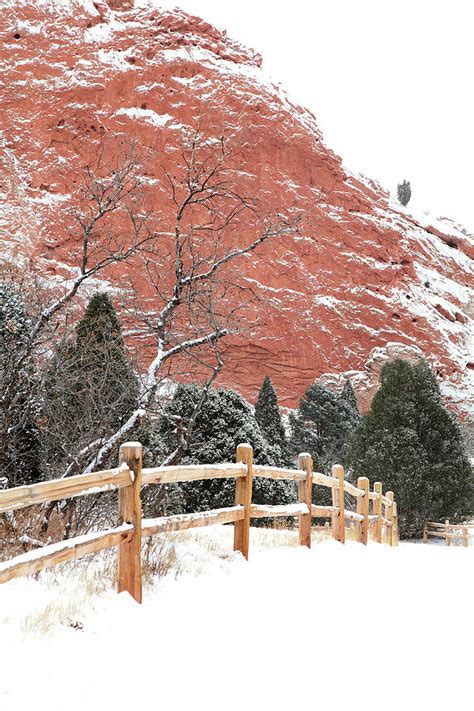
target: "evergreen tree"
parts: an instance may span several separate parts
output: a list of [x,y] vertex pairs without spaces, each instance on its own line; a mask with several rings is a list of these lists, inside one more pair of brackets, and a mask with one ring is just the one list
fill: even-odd
[[337,463],[344,464],[343,449],[346,441],[360,418],[359,414],[353,403],[346,399],[347,391],[339,397],[321,384],[315,383],[307,389],[304,396],[301,400],[296,414],[290,416],[290,422],[292,429],[290,444],[292,453],[296,455],[300,452],[309,452],[312,456],[316,467],[324,473],[330,474],[332,465]]
[[120,324],[115,310],[107,293],[98,293],[92,297],[80,322],[77,327],[75,366],[79,373],[88,373],[87,391],[83,390],[82,395],[87,399],[90,394],[90,387],[97,387],[100,392],[100,408],[113,414],[109,424],[115,429],[127,419],[137,404],[138,396],[138,381],[129,363],[125,350]]
[[[290,449],[295,456],[302,452],[309,452],[313,459],[315,469],[329,475],[333,464],[346,464],[346,444],[360,417],[358,410],[354,405],[348,388],[339,397],[321,384],[315,383],[307,389],[304,396],[301,400],[296,414],[289,415],[292,432],[290,440]],[[331,504],[331,491],[317,487],[313,488],[314,503],[325,504]]]
[[348,408],[353,414],[354,419],[356,420],[360,419],[360,413],[357,398],[354,389],[350,380],[347,378],[340,396],[341,401],[346,404]]
[[104,293],[98,293],[91,298],[84,313],[76,328],[75,338],[63,340],[52,359],[46,381],[48,425],[47,437],[49,449],[48,454],[51,464],[57,468],[57,474],[84,447],[113,433],[128,417],[137,405],[139,392],[138,381],[128,361],[118,318],[109,296]]
[[40,404],[38,394],[38,379],[30,343],[30,323],[23,302],[13,286],[0,280],[0,478],[5,480],[11,486],[33,483],[41,479],[41,450],[37,423],[40,415]]
[[279,452],[277,465],[283,467],[290,466],[290,458],[285,430],[282,421],[276,393],[270,378],[266,376],[260,389],[255,407],[255,417],[260,427],[261,431],[268,443],[274,447],[275,452]]
[[[183,464],[223,463],[235,461],[236,448],[239,443],[248,442],[253,446],[255,463],[279,466],[280,448],[271,445],[264,437],[250,407],[240,395],[231,390],[211,389],[195,421],[190,449],[182,459]],[[201,395],[201,387],[194,385],[179,385],[171,402],[150,438],[153,447],[152,458],[156,463],[176,448],[177,424],[179,417],[185,427]],[[218,479],[184,483],[179,485],[181,505],[180,511],[190,512],[233,505],[235,498],[235,480]],[[253,482],[253,503],[281,504],[293,502],[295,494],[293,485],[289,482],[255,478]],[[176,490],[172,491],[176,501]]]
[[374,398],[369,414],[363,418],[350,443],[349,456],[356,475],[365,475],[372,481],[382,481],[385,490],[394,490],[397,499],[401,536],[419,535],[426,520],[458,519],[472,512],[472,469],[463,448],[461,431],[455,417],[447,411],[443,405],[437,380],[425,360],[413,365],[401,359],[384,365],[381,375],[381,386]]
[[411,186],[409,181],[404,180],[401,184],[398,184],[397,189],[397,194],[399,202],[405,207],[411,199]]

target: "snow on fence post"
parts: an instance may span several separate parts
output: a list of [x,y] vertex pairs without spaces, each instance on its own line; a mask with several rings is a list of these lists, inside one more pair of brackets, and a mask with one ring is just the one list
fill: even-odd
[[387,541],[388,545],[393,546],[393,523],[394,525],[393,507],[394,493],[390,490],[386,495],[389,500],[390,500],[391,504],[387,506],[387,519],[389,523],[387,527]]
[[142,524],[141,499],[140,495],[142,472],[142,445],[138,442],[128,442],[121,445],[119,456],[119,464],[126,463],[132,475],[132,484],[119,490],[119,524],[128,523],[134,526],[133,536],[130,541],[122,544],[119,548],[118,581],[118,592],[127,591],[140,604],[142,599],[141,554]]
[[344,468],[340,465],[333,465],[332,470],[332,476],[339,480],[339,486],[335,488],[336,498],[336,505],[338,506],[339,510],[337,514],[335,530],[337,540],[344,544],[345,542],[345,517],[344,494]]
[[247,476],[236,478],[236,485],[235,504],[244,506],[244,519],[234,522],[234,551],[240,551],[244,557],[248,560],[249,549],[250,521],[252,497],[253,456],[253,450],[250,444],[238,444],[237,450],[236,461],[245,463],[247,466]]
[[377,516],[376,524],[375,529],[375,538],[377,543],[382,543],[383,506],[382,497],[382,482],[374,482],[374,492],[378,495],[374,502],[374,512]]
[[445,537],[446,545],[450,547],[451,541],[449,525],[449,519],[446,519],[445,522]]
[[311,547],[312,510],[312,491],[313,461],[310,453],[300,453],[298,459],[299,468],[306,472],[306,480],[298,482],[298,502],[304,503],[308,506],[309,514],[299,514],[299,545]]
[[357,499],[357,513],[361,514],[364,518],[358,524],[358,539],[360,543],[367,545],[368,541],[369,522],[368,518],[369,514],[369,479],[366,477],[359,477],[357,481],[357,487],[364,490],[364,496],[359,496]]

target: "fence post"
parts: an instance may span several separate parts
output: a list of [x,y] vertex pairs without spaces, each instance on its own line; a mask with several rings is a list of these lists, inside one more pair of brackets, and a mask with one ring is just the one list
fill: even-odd
[[446,545],[449,546],[450,546],[451,542],[451,539],[449,531],[449,519],[446,519],[445,522],[445,537]]
[[[338,540],[338,513],[332,513],[331,520],[332,536],[334,540]],[[335,487],[331,487],[332,506],[338,508],[338,491]],[[334,476],[334,473],[331,474]]]
[[345,542],[345,518],[344,495],[344,468],[340,465],[334,465],[332,468],[332,476],[339,480],[339,485],[336,490],[337,494],[336,498],[339,509],[337,516],[336,533],[337,540],[344,544]]
[[394,519],[393,512],[393,507],[394,493],[390,490],[386,495],[389,500],[390,500],[391,504],[387,506],[387,519],[389,523],[387,527],[387,541],[388,545],[393,546],[393,523]]
[[399,542],[398,519],[398,514],[397,503],[394,501],[392,506],[393,510],[393,544],[397,547]]
[[133,481],[131,485],[119,490],[119,515],[120,523],[130,523],[135,527],[131,541],[119,545],[118,581],[118,592],[127,591],[140,604],[142,600],[141,552],[141,523],[142,517],[140,496],[142,472],[142,445],[138,442],[128,442],[121,445],[119,456],[119,464],[126,463],[131,473]]
[[312,487],[313,461],[310,453],[300,453],[298,459],[299,468],[306,472],[306,480],[298,482],[298,499],[300,503],[306,503],[309,510],[309,514],[299,514],[299,545],[311,547],[312,510]]
[[428,529],[427,524],[426,522],[424,526],[423,537],[423,543],[426,544],[428,539]]
[[463,545],[464,547],[468,547],[468,542],[469,544],[468,537],[468,528],[466,524],[464,524],[462,528],[463,532]]
[[376,532],[375,537],[377,543],[382,543],[382,523],[383,513],[382,490],[382,482],[374,482],[374,492],[378,495],[374,502],[374,512],[377,516],[376,524],[375,529]]
[[248,560],[249,548],[250,524],[250,520],[252,497],[253,456],[253,450],[250,444],[238,444],[237,450],[236,461],[245,463],[247,466],[247,475],[236,479],[235,505],[244,505],[244,519],[234,522],[234,551],[240,551],[247,561]]
[[361,514],[364,518],[363,521],[358,522],[358,541],[366,546],[368,542],[368,537],[369,523],[368,519],[369,511],[369,479],[366,477],[359,477],[357,481],[357,487],[364,490],[365,494],[366,495],[357,497],[357,513]]

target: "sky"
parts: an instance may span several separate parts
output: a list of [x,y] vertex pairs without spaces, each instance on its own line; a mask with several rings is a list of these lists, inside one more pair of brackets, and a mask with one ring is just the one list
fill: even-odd
[[413,195],[411,205],[415,211],[429,211],[432,216],[447,216],[474,232],[474,110],[473,87],[474,51],[474,0],[397,0],[273,0],[154,0],[155,4],[165,7],[180,7],[227,31],[228,35],[263,54],[263,69],[276,83],[281,83],[292,100],[312,110],[324,134],[326,144],[342,157],[347,168],[375,179],[395,195],[397,182],[410,179]]

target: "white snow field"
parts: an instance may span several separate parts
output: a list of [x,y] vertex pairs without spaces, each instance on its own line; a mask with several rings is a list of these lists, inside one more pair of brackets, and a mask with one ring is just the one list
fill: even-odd
[[232,528],[219,526],[188,534],[169,534],[161,548],[169,573],[145,584],[143,606],[138,605],[125,593],[118,595],[113,590],[112,558],[97,557],[40,574],[39,579],[20,579],[0,586],[0,711],[80,711],[179,709],[262,709],[363,709],[450,710],[472,707],[473,573],[474,549],[403,543],[397,548],[369,544],[325,542],[313,545],[311,550],[294,546],[296,533],[252,530],[250,562],[231,552]]

